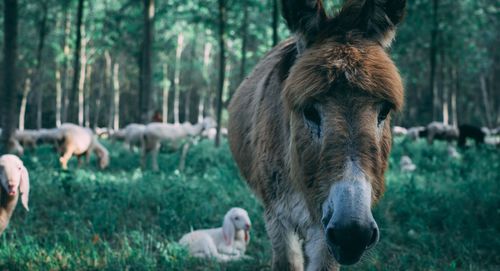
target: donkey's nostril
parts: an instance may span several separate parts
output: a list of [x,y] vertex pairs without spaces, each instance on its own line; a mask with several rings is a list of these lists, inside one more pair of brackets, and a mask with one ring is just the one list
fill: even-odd
[[378,242],[379,236],[379,231],[377,226],[375,226],[372,231],[372,235],[369,242],[366,247],[366,249],[370,249],[372,247]]
[[337,246],[339,245],[338,240],[336,238],[335,232],[335,228],[333,227],[331,227],[327,229],[327,239],[330,244]]

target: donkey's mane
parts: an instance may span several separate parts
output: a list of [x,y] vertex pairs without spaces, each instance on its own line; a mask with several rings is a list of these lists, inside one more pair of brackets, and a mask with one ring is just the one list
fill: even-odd
[[376,97],[391,103],[395,110],[399,110],[402,106],[404,98],[403,91],[403,85],[398,70],[385,51],[377,44],[373,42],[365,42],[339,43],[332,40],[311,48],[298,57],[290,71],[293,76],[289,76],[286,82],[284,94],[290,107],[301,107],[311,99],[316,98],[330,91],[335,91],[334,83],[345,82],[351,87],[362,90]]

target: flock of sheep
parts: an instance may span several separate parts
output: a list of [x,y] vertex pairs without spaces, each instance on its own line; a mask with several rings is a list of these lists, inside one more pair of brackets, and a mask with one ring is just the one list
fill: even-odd
[[[69,123],[65,123],[58,128],[50,129],[16,131],[9,143],[9,148],[12,153],[22,156],[25,148],[34,148],[39,144],[52,144],[60,155],[59,161],[63,169],[67,169],[69,160],[72,156],[76,156],[81,166],[83,156],[88,163],[91,152],[96,154],[99,168],[104,169],[110,164],[109,152],[98,140],[99,135],[106,134],[113,140],[123,141],[132,151],[134,146],[141,148],[141,166],[145,168],[147,156],[151,156],[153,170],[158,170],[157,156],[162,142],[167,141],[176,144],[182,139],[190,138],[198,135],[210,138],[215,136],[215,122],[210,118],[205,118],[202,122],[195,124],[185,123],[179,124],[151,123],[146,125],[140,124],[130,124],[118,131],[113,132],[105,131],[97,134],[88,128]],[[249,241],[249,233],[251,222],[247,212],[240,208],[232,208],[225,215],[222,227],[210,229],[198,230],[185,234],[178,243],[187,247],[191,255],[204,258],[214,258],[219,261],[227,261],[240,259],[246,257],[244,254]],[[1,184],[0,205],[0,235],[8,225],[20,195],[23,207],[28,211],[29,186],[29,174],[22,161],[18,156],[11,154],[0,156],[0,180]],[[393,135],[398,136],[405,136],[410,139],[426,138],[430,145],[435,140],[457,141],[460,148],[466,144],[467,138],[471,138],[478,144],[498,144],[499,129],[490,130],[469,125],[462,125],[457,128],[437,122],[433,122],[425,127],[415,127],[407,129],[397,126],[393,127]],[[412,171],[416,169],[410,157],[405,155],[400,160],[401,171]],[[450,144],[448,150],[450,156],[455,157],[459,155],[455,148]],[[222,130],[223,134],[227,134],[227,130]]]
[[[448,142],[448,155],[452,158],[459,158],[460,154],[457,150],[451,143],[455,141],[457,142],[457,146],[462,148],[466,147],[467,141],[468,139],[472,139],[476,145],[484,144],[500,146],[500,127],[494,129],[490,129],[486,127],[481,128],[473,125],[466,124],[456,127],[438,122],[432,122],[426,126],[411,127],[407,129],[399,126],[395,126],[391,129],[394,136],[404,136],[410,140],[415,141],[420,138],[425,138],[430,145],[436,140],[440,140]],[[410,172],[415,170],[416,166],[408,155],[401,156],[401,158],[399,166],[402,171]]]
[[[59,161],[62,169],[67,169],[69,160],[73,156],[77,156],[79,167],[82,163],[83,156],[88,164],[91,152],[96,154],[99,168],[103,169],[107,167],[110,161],[109,152],[98,140],[99,135],[108,134],[111,139],[124,141],[132,150],[135,145],[142,149],[142,166],[146,166],[146,155],[152,155],[152,166],[154,170],[158,170],[157,156],[162,143],[166,141],[176,144],[181,140],[197,136],[201,136],[212,139],[215,135],[215,120],[206,117],[202,122],[194,125],[190,123],[175,124],[157,123],[151,123],[147,125],[137,124],[130,124],[116,132],[100,132],[96,134],[90,129],[69,123],[62,124],[59,128],[50,129],[16,131],[9,142],[9,149],[12,154],[7,154],[0,157],[0,180],[2,188],[0,190],[0,235],[6,229],[16,205],[20,194],[23,207],[28,211],[29,185],[29,174],[21,159],[17,155],[22,156],[25,148],[36,148],[38,144],[52,144],[60,155]],[[229,261],[243,258],[249,239],[249,233],[251,222],[247,212],[243,209],[235,207],[229,210],[224,218],[222,227],[218,228],[198,230],[186,234],[180,239],[179,243],[187,248],[192,256],[205,258],[214,258],[219,261]],[[227,136],[227,130],[222,129],[222,134]]]

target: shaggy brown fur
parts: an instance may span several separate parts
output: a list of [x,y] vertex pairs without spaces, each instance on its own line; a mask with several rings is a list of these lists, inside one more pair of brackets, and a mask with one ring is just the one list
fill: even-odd
[[[388,45],[388,37],[402,17],[405,1],[349,1],[337,17],[327,19],[320,1],[306,1],[292,0],[283,2],[284,16],[291,30],[297,32],[297,37],[285,41],[274,48],[264,57],[251,74],[239,87],[229,107],[230,117],[228,130],[231,149],[242,174],[254,191],[264,201],[267,229],[273,245],[273,270],[303,270],[304,264],[300,249],[291,247],[294,238],[304,239],[306,248],[310,246],[307,269],[335,270],[336,263],[325,247],[324,240],[311,233],[321,226],[321,207],[327,196],[333,183],[341,179],[348,159],[358,162],[372,187],[372,202],[378,201],[384,190],[384,174],[391,145],[390,116],[385,119],[384,112],[401,108],[403,104],[403,86],[397,69],[384,50]],[[358,21],[345,18],[345,14],[356,14]],[[383,18],[396,19],[380,22]],[[375,8],[371,16],[370,7]],[[387,16],[379,14],[385,10]]]

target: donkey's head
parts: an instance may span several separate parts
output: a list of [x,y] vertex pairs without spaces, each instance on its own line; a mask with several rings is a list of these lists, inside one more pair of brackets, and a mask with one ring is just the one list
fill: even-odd
[[394,36],[395,26],[403,19],[405,0],[357,0],[347,1],[339,13],[331,18],[327,16],[320,0],[283,0],[283,13],[289,27],[296,35],[297,57],[286,80],[283,95],[289,120],[290,140],[288,161],[294,183],[304,195],[313,218],[322,223],[327,244],[336,260],[341,264],[352,264],[358,261],[365,250],[371,247],[379,240],[379,230],[371,212],[371,206],[382,196],[384,189],[384,174],[391,145],[390,113],[400,109],[403,102],[403,86],[397,69],[385,51]]

